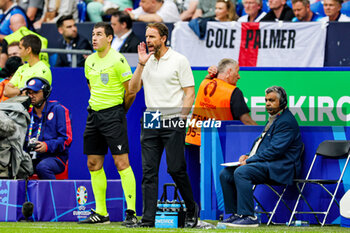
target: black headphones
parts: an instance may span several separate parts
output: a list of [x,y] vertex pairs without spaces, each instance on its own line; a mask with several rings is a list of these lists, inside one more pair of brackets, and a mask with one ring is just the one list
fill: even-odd
[[43,91],[43,96],[46,101],[49,97],[51,93],[52,89],[52,88],[50,84],[46,79],[39,77],[33,77],[26,81],[26,86],[29,86],[29,82],[34,79],[38,79],[44,83],[42,87],[41,88]]
[[280,109],[284,109],[287,105],[288,101],[287,100],[287,95],[285,90],[283,90],[285,89],[279,86],[276,86],[276,88],[280,96]]

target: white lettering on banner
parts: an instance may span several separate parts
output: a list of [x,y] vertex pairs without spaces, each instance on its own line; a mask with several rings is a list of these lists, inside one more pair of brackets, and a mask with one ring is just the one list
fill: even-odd
[[[299,117],[300,121],[305,122],[315,122],[315,111],[317,111],[317,121],[321,122],[326,121],[333,121],[339,120],[345,122],[350,122],[350,96],[343,96],[336,100],[331,97],[327,96],[317,96],[317,107],[315,107],[315,96],[301,96],[296,100],[296,96],[289,96],[289,108],[293,115]],[[258,121],[266,121],[265,97],[259,96],[251,96],[251,115],[253,120]],[[304,110],[309,112],[307,120]],[[306,101],[308,98],[308,104]],[[335,102],[336,104],[336,110],[335,107]]]
[[[318,121],[323,121],[323,115],[326,114],[330,121],[335,121],[335,119],[332,113],[332,111],[334,107],[334,103],[332,98],[328,96],[321,96],[319,97],[318,98]],[[324,106],[324,104],[327,104],[327,106]]]
[[338,101],[336,106],[337,114],[340,119],[340,120],[345,121],[350,121],[350,113],[345,115],[343,112],[343,106],[345,103],[350,104],[350,97],[348,96],[344,96],[342,97],[338,100]]
[[[211,66],[223,58],[232,58],[239,61],[241,66],[274,67],[323,67],[324,61],[326,34],[326,27],[324,27],[322,22],[290,23],[261,22],[257,24],[252,24],[233,22],[208,22],[206,35],[204,40],[200,40],[196,34],[190,29],[187,22],[177,22],[172,33],[172,48],[187,57],[190,62],[191,66]],[[246,60],[250,62],[241,62]]]
[[266,121],[266,116],[261,114],[258,115],[257,113],[265,113],[265,97],[256,97],[252,96],[251,99],[251,114],[252,118],[256,121]]
[[293,115],[299,115],[300,120],[302,121],[306,121],[306,117],[301,108],[301,106],[304,102],[306,98],[306,96],[301,96],[297,102],[298,103],[294,104],[295,102],[294,96],[290,96],[289,101],[289,105],[290,111],[291,111]]
[[309,121],[315,121],[315,116],[314,112],[315,104],[315,100],[314,96],[310,96],[309,99]]

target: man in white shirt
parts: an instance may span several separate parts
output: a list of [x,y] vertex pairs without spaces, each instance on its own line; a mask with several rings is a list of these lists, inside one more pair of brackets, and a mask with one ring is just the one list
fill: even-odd
[[[147,108],[141,129],[141,142],[143,174],[142,184],[143,198],[143,211],[142,220],[134,227],[154,227],[157,208],[158,186],[158,170],[164,148],[165,149],[168,172],[173,179],[186,205],[187,210],[185,221],[185,227],[193,228],[197,225],[199,209],[193,198],[192,190],[187,170],[186,160],[184,156],[186,127],[183,123],[190,111],[194,101],[195,96],[193,76],[190,65],[186,57],[165,46],[168,38],[168,28],[162,23],[152,23],[147,25],[146,32],[146,40],[149,53],[146,53],[146,44],[142,42],[138,47],[139,62],[132,78],[129,84],[129,90],[136,94],[144,86],[145,101]],[[160,127],[154,125],[156,117]],[[152,115],[152,120],[146,117]]]
[[168,0],[141,0],[138,8],[133,10],[129,13],[132,19],[136,21],[147,22],[155,22],[174,23],[181,20],[180,17],[176,4],[172,1]]
[[123,11],[120,11],[113,13],[111,17],[111,25],[113,29],[114,33],[114,38],[111,45],[112,48],[121,53],[137,53],[137,46],[140,44],[141,40],[136,36],[132,30],[132,20],[130,16],[127,12]]
[[320,21],[333,21],[344,22],[348,22],[350,21],[350,17],[346,16],[345,14],[341,14],[340,10],[341,11],[343,0],[324,0],[323,7],[324,5],[324,11],[326,15],[326,16],[321,19]]

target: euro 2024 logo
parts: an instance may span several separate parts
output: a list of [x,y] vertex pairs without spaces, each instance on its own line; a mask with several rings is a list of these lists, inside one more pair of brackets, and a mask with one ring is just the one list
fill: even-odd
[[77,194],[76,192],[77,197],[77,201],[79,205],[84,205],[87,201],[87,197],[88,197],[87,193],[87,189],[83,186],[79,186],[77,190]]

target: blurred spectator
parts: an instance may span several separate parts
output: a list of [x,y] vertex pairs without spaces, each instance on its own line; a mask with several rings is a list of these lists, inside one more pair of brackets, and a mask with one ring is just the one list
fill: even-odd
[[173,23],[181,20],[180,17],[176,4],[173,1],[169,0],[141,0],[138,8],[133,10],[130,12],[128,12],[132,20],[144,22],[156,22]]
[[37,29],[41,28],[42,23],[56,23],[59,18],[65,15],[73,15],[75,22],[78,22],[78,18],[77,1],[75,0],[46,0],[45,3],[43,15],[40,20],[39,20],[34,23],[34,27]]
[[229,21],[235,21],[239,18],[237,17],[235,5],[229,0],[218,0],[216,1],[215,12],[215,20],[218,21],[222,22]]
[[38,175],[39,179],[56,179],[55,174],[62,173],[65,169],[68,159],[68,153],[72,140],[72,132],[70,114],[68,109],[56,101],[48,101],[51,91],[51,87],[47,80],[37,77],[33,77],[27,81],[24,89],[31,100],[33,107],[30,112],[31,120],[25,140],[25,150],[31,155],[35,172]]
[[333,21],[344,22],[348,22],[350,21],[350,17],[346,16],[345,14],[341,14],[341,9],[343,1],[344,0],[324,0],[323,4],[324,6],[324,11],[326,15],[326,16],[321,19],[321,21]]
[[[200,17],[205,18],[209,17],[213,17],[215,16],[216,2],[217,1],[209,0],[199,0],[196,11],[195,12],[192,18],[193,19]],[[232,1],[233,5],[236,6],[236,1],[231,0],[227,0],[224,2],[231,1]]]
[[103,21],[102,16],[106,14],[110,14],[109,11],[113,9],[116,10],[120,10],[122,11],[127,8],[133,8],[133,2],[130,0],[95,0],[87,4],[87,13],[89,17],[90,21],[95,22],[95,23]]
[[216,2],[212,0],[199,0],[198,5],[197,3],[197,8],[192,18],[193,19],[200,17],[204,18],[209,17],[214,17],[215,15],[215,8]]
[[5,36],[10,34],[13,32],[10,27],[10,22],[11,18],[15,15],[19,15],[20,18],[21,16],[26,23],[26,27],[27,26],[26,17],[25,11],[11,0],[1,0],[0,3],[0,9],[3,13],[2,17],[0,21],[0,42],[2,41]]
[[7,52],[8,54],[8,58],[10,58],[14,56],[18,56],[19,57],[20,55],[19,42],[15,41],[17,42],[12,42],[12,43],[8,45]]
[[[69,15],[60,17],[57,21],[56,24],[58,31],[62,36],[59,40],[57,48],[69,50],[75,49],[78,50],[80,49],[92,51],[92,46],[86,38],[79,34],[76,25],[75,21],[72,15]],[[72,54],[58,54],[56,62],[55,67],[67,67],[72,65]],[[85,57],[82,55],[77,55],[77,67],[84,67]]]
[[238,19],[238,22],[259,22],[266,14],[262,9],[263,4],[262,1],[263,0],[243,0],[243,4],[246,15],[243,16]]
[[286,4],[286,0],[270,0],[268,1],[270,9],[270,10],[261,20],[261,22],[268,21],[290,21],[294,18],[294,14],[292,9]]
[[6,62],[5,67],[1,70],[0,71],[0,78],[6,78],[1,82],[0,83],[0,102],[4,101],[9,98],[7,97],[5,97],[3,92],[4,92],[5,85],[9,82],[12,77],[17,70],[19,66],[20,66],[23,64],[21,58],[17,56],[11,56]]
[[41,77],[47,80],[51,85],[52,79],[51,70],[44,62],[40,61],[39,57],[39,53],[41,49],[41,40],[35,35],[27,35],[22,38],[19,45],[20,51],[20,55],[23,61],[28,63],[23,65],[18,69],[9,83],[5,86],[5,90],[4,95],[10,98],[22,94],[21,88],[25,86],[27,80],[33,77]]
[[137,53],[137,48],[141,41],[134,33],[132,30],[132,20],[130,16],[127,12],[123,11],[120,11],[113,13],[111,17],[111,25],[113,29],[114,33],[114,38],[112,42],[111,47],[117,51],[123,53]]
[[187,21],[191,20],[197,8],[198,2],[198,0],[178,0],[176,1],[180,15],[181,20],[183,21]]
[[207,22],[212,21],[227,22],[232,21],[236,21],[238,18],[236,11],[235,5],[229,0],[217,0],[216,3],[215,16],[211,17],[208,17],[204,18],[200,17],[193,19],[189,22],[189,26],[195,33],[200,39],[204,39],[206,31],[207,26]]
[[311,11],[310,7],[310,3],[309,0],[292,0],[292,5],[295,16],[292,21],[293,22],[302,22],[315,21],[319,21],[322,17],[315,13]]
[[[14,42],[18,42],[25,36],[31,34],[38,36],[40,38],[42,47],[40,48],[44,49],[47,48],[48,43],[47,39],[36,33],[30,30],[26,27],[26,24],[24,19],[21,15],[17,14],[12,17],[11,18],[10,23],[11,21],[10,27],[13,32],[12,34],[5,36],[3,41],[2,44],[2,48],[0,58],[0,67],[4,67],[5,64],[8,57],[8,45]],[[47,65],[49,65],[49,61],[48,54],[46,53],[40,53],[39,56],[40,60],[44,61]]]
[[34,22],[38,20],[42,17],[44,5],[44,0],[18,0],[18,5],[23,8],[26,12],[26,14],[30,21]]

